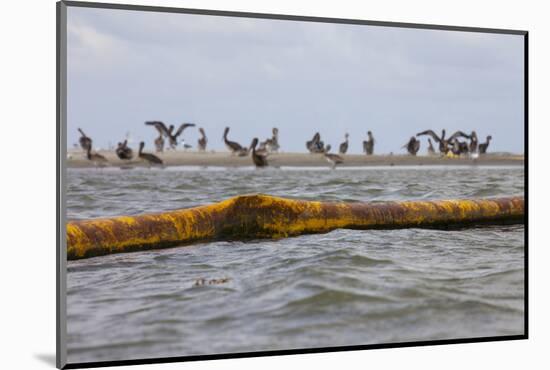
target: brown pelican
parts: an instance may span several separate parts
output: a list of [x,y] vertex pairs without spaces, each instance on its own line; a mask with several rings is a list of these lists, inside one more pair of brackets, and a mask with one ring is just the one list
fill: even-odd
[[324,142],[320,140],[320,136],[319,132],[316,132],[312,139],[312,140],[306,142],[306,146],[310,153],[323,153],[324,151]]
[[413,136],[412,136],[409,141],[404,147],[406,147],[409,154],[416,156],[416,155],[420,148],[420,140],[418,140]]
[[163,165],[163,161],[158,157],[153,154],[149,153],[144,153],[143,150],[145,143],[142,141],[139,146],[138,157],[142,159],[143,159],[149,163],[149,165]]
[[340,154],[346,154],[347,150],[348,150],[349,142],[348,137],[349,139],[349,134],[347,133],[345,133],[345,140],[344,142],[340,144],[339,151]]
[[329,143],[323,150],[323,153],[325,158],[328,162],[332,164],[332,168],[334,169],[338,163],[339,164],[344,163],[344,159],[340,156],[336,154],[329,153],[331,146]]
[[471,139],[471,136],[466,134],[462,131],[458,131],[451,135],[447,141],[448,143],[449,144],[453,146],[452,150],[453,154],[467,154],[469,151],[469,147],[468,143],[461,141],[458,140],[459,136],[467,139]]
[[254,163],[256,167],[264,167],[268,165],[267,158],[266,154],[262,154],[256,151],[256,147],[258,143],[258,138],[254,138],[251,144],[252,156],[253,163]]
[[201,134],[201,136],[198,140],[198,147],[199,151],[205,151],[206,149],[207,144],[208,140],[205,134],[205,132],[203,128],[202,127],[198,129]]
[[429,147],[428,148],[428,153],[429,155],[433,155],[435,154],[435,150],[433,146],[433,144],[430,138],[428,138]]
[[442,154],[446,154],[449,150],[448,142],[445,138],[446,131],[443,128],[441,137],[440,137],[432,130],[427,130],[416,134],[416,136],[429,135],[433,138],[435,142],[439,143],[439,149]]
[[165,124],[163,122],[159,121],[148,121],[144,123],[147,125],[154,126],[157,131],[158,131],[159,135],[155,140],[154,142],[156,150],[156,152],[163,152],[165,143],[163,136],[169,136],[169,135],[173,130],[173,125],[170,125],[170,128],[166,128]]
[[148,121],[144,124],[154,126],[158,130],[161,136],[163,135],[168,138],[171,149],[176,149],[178,144],[178,138],[183,132],[186,128],[190,127],[194,127],[196,125],[193,123],[185,123],[181,124],[177,131],[173,134],[174,127],[172,124],[168,129],[163,122],[159,121]]
[[133,157],[133,153],[132,149],[127,146],[127,140],[126,140],[122,143],[118,143],[116,151],[117,156],[122,160],[131,160]]
[[467,154],[469,151],[469,146],[467,142],[458,141],[458,147],[461,154]]
[[316,133],[315,133],[312,139],[306,142],[306,147],[312,154],[313,152],[317,142],[319,142],[320,138],[320,134],[318,132]]
[[98,153],[91,153],[91,151],[92,147],[90,145],[87,149],[87,159],[93,162],[97,166],[102,166],[106,164],[108,162],[106,158],[102,155]]
[[479,152],[479,154],[484,154],[486,153],[489,146],[490,141],[492,140],[492,136],[490,135],[486,137],[486,142],[484,143],[479,144],[478,148]]
[[164,139],[162,134],[160,134],[158,138],[156,138],[154,142],[156,150],[156,152],[163,152],[165,143]]
[[478,140],[476,131],[472,131],[470,135],[470,139],[469,150],[471,153],[476,153],[478,149]]
[[82,130],[81,128],[78,128],[79,133],[80,131],[81,137],[79,138],[79,142],[82,149],[87,152],[92,146],[92,139],[85,134]]
[[248,152],[247,148],[242,146],[238,143],[227,139],[227,136],[230,129],[229,127],[226,127],[224,131],[223,139],[226,145],[231,152],[232,154],[236,154],[240,156],[245,156],[249,153]]
[[457,137],[453,138],[449,141],[450,147],[451,152],[455,155],[457,155],[457,156],[461,154],[461,149]]
[[268,152],[278,152],[279,148],[278,139],[278,128],[274,127],[272,130],[272,137],[267,139],[263,142],[262,141],[259,146],[260,150],[265,148]]
[[367,131],[368,139],[369,140],[363,141],[363,151],[368,155],[372,155],[373,153],[375,140],[374,139],[371,131]]

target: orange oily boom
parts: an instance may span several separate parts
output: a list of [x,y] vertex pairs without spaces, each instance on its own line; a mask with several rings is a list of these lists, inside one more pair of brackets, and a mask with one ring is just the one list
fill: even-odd
[[503,224],[524,223],[524,197],[515,197],[486,199],[388,202],[325,202],[288,199],[263,195],[243,195],[209,205],[161,213],[75,221],[67,222],[67,256],[69,260],[109,254],[162,248],[181,245],[196,241],[260,238],[278,238],[304,234],[328,232],[337,228],[360,229],[430,228],[460,227],[479,224]]

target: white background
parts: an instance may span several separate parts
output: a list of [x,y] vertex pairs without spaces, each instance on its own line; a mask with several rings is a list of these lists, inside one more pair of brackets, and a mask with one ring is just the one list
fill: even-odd
[[[1,178],[1,252],[0,357],[1,368],[53,368],[55,349],[55,204],[55,2],[51,0],[5,1],[2,5],[0,28],[1,45],[0,114],[2,122],[0,138],[0,154],[4,168]],[[550,207],[545,191],[545,182],[548,171],[545,146],[550,129],[548,79],[550,64],[550,22],[542,1],[439,1],[417,0],[363,2],[342,0],[328,2],[272,0],[259,2],[251,0],[153,1],[127,1],[136,4],[155,5],[391,21],[498,28],[525,29],[530,31],[530,108],[530,174],[529,178],[530,212],[530,271],[530,340],[522,341],[468,344],[321,354],[137,366],[131,368],[182,369],[279,369],[283,367],[301,367],[361,369],[366,367],[373,368],[453,369],[494,368],[504,369],[541,368],[548,366],[549,332],[549,277],[550,248],[545,242],[545,207]]]

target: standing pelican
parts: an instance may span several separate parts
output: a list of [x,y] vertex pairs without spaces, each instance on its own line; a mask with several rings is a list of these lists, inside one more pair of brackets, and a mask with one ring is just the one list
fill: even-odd
[[258,143],[258,138],[254,138],[251,144],[252,156],[253,163],[254,163],[256,167],[264,167],[268,165],[267,159],[267,155],[266,154],[262,154],[256,151],[256,147]]
[[133,153],[132,149],[127,146],[127,140],[126,140],[122,143],[118,143],[116,151],[115,151],[118,157],[122,160],[131,160],[133,157]]
[[332,168],[335,169],[336,165],[340,164],[344,162],[344,159],[340,156],[336,154],[329,153],[331,146],[329,143],[323,150],[323,154],[325,158],[328,162],[332,164]]
[[81,137],[79,138],[79,142],[82,149],[87,152],[92,146],[92,139],[85,134],[81,128],[78,128],[79,133],[80,131]]
[[319,132],[316,132],[311,140],[307,141],[306,144],[306,148],[312,153],[314,152],[316,145],[319,141],[320,140],[320,136]]
[[92,147],[90,145],[87,149],[87,159],[93,162],[97,166],[103,166],[108,162],[106,158],[102,155],[98,153],[91,153],[91,151]]
[[404,147],[406,147],[409,154],[415,156],[416,156],[420,148],[420,140],[418,140],[413,136],[412,136],[409,141]]
[[154,142],[156,150],[156,152],[163,152],[165,143],[162,133],[155,139],[155,141]]
[[476,153],[478,149],[478,140],[476,131],[472,131],[470,135],[470,139],[469,150],[471,153]]
[[272,137],[267,139],[259,144],[259,149],[264,149],[269,152],[278,152],[279,148],[278,137],[278,128],[274,127],[272,130]]
[[492,140],[492,136],[490,135],[486,137],[486,142],[484,143],[479,144],[478,148],[479,150],[479,154],[486,154],[487,150],[489,146],[490,141]]
[[272,134],[271,143],[270,141],[267,145],[268,150],[272,152],[278,153],[278,151],[280,147],[278,139],[278,135],[279,131],[277,127],[274,127],[272,130]]
[[349,142],[348,137],[349,139],[349,134],[347,133],[345,133],[345,140],[344,142],[340,144],[339,151],[340,154],[346,154],[347,151],[349,146]]
[[363,141],[363,150],[367,155],[371,155],[373,154],[374,146],[375,141],[371,131],[369,131],[367,132],[368,138],[366,141]]
[[142,141],[139,146],[138,157],[148,162],[149,165],[163,165],[163,161],[158,157],[153,154],[149,153],[144,153],[143,150],[145,143]]
[[201,128],[203,127],[199,128],[199,133],[200,131],[201,136],[198,140],[198,147],[199,151],[205,151],[206,149],[207,144],[208,140],[205,134],[205,132],[203,128]]
[[428,138],[429,147],[428,148],[428,155],[435,155],[435,150],[432,142],[430,138]]
[[306,146],[310,152],[311,153],[323,153],[324,151],[324,143],[321,139],[319,132],[316,132],[312,139],[312,140],[306,142]]
[[469,146],[467,142],[458,141],[458,147],[461,154],[467,154],[469,151]]
[[233,141],[230,141],[227,137],[228,133],[230,129],[229,127],[225,127],[223,138],[224,142],[232,154],[236,154],[240,156],[245,156],[249,153],[248,152],[247,148],[242,146],[238,143]]
[[163,152],[164,150],[165,141],[163,137],[165,136],[169,137],[170,134],[173,130],[173,125],[170,125],[170,128],[167,128],[163,122],[159,121],[149,121],[145,122],[145,124],[150,126],[154,126],[157,131],[158,131],[159,135],[154,141],[156,152]]
[[455,137],[449,140],[449,144],[451,145],[450,150],[455,156],[459,156],[461,153],[461,149],[460,144],[457,138]]

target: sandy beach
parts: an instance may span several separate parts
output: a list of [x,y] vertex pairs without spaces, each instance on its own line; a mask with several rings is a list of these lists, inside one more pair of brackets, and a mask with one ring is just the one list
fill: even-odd
[[[456,158],[451,158],[436,156],[385,155],[377,155],[367,156],[363,154],[349,154],[343,156],[345,162],[338,167],[385,166],[453,165],[492,165],[496,166],[509,165],[524,165],[524,155],[502,154],[488,154],[476,159],[464,157]],[[164,161],[165,166],[209,166],[232,167],[253,166],[250,156],[240,158],[225,151],[213,152],[177,151],[168,151],[161,153],[154,153]],[[284,166],[301,167],[307,167],[330,166],[322,154],[298,153],[273,153],[268,156],[269,165],[276,167]],[[67,155],[67,167],[72,168],[97,167],[95,163],[88,160],[84,152],[79,150],[70,150]],[[128,166],[149,166],[145,162],[138,158],[136,152],[134,160],[124,161],[119,159],[113,151],[99,151],[100,154],[106,157],[108,161],[107,166],[115,167]]]

